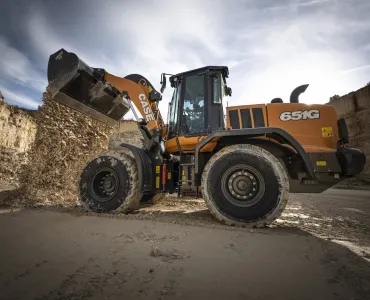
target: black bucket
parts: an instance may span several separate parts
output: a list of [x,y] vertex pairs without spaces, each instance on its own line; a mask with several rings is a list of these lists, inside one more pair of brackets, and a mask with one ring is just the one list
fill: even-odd
[[129,111],[130,107],[128,102],[117,89],[108,84],[104,80],[104,70],[92,68],[82,61],[76,54],[67,52],[63,49],[61,49],[50,56],[48,66],[48,76],[49,88],[53,95],[53,99],[71,108],[81,112],[110,125],[114,125],[119,120]]

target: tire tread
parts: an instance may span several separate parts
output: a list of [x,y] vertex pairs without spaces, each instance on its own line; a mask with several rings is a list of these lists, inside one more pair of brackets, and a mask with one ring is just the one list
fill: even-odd
[[[285,208],[289,197],[289,179],[284,167],[281,163],[278,158],[268,151],[260,147],[249,144],[238,144],[236,145],[228,146],[222,149],[211,158],[206,165],[202,175],[201,191],[205,202],[212,215],[226,225],[244,227],[264,227],[270,224],[274,221],[281,215]],[[219,211],[208,192],[208,187],[207,183],[209,175],[213,165],[220,159],[227,154],[235,151],[239,151],[254,155],[268,162],[272,166],[279,183],[280,189],[280,195],[281,199],[275,209],[266,217],[250,223],[236,221],[225,216]]]
[[[129,186],[130,184],[129,192],[124,202],[118,208],[114,210],[114,213],[124,213],[126,214],[138,209],[140,205],[140,201],[142,197],[142,194],[140,190],[139,184],[138,171],[135,159],[129,155],[124,152],[124,149],[114,149],[98,156],[110,156],[115,158],[121,161],[125,166],[130,179]],[[89,207],[89,205],[80,199],[80,203],[89,211],[95,211]]]

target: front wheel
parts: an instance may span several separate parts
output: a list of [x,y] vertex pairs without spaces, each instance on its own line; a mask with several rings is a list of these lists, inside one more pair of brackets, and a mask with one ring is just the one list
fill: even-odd
[[80,178],[79,191],[79,198],[86,208],[95,212],[109,212],[113,211],[117,212],[128,213],[139,208],[140,201],[142,194],[139,189],[137,168],[135,160],[130,156],[118,149],[109,152],[96,158],[89,162],[83,171]]
[[205,201],[209,209],[214,216],[221,221],[229,225],[261,227],[271,223],[280,216],[287,203],[289,190],[289,180],[285,169],[278,159],[271,153],[257,146],[247,144],[227,146],[215,154],[208,162],[202,174],[202,193]]

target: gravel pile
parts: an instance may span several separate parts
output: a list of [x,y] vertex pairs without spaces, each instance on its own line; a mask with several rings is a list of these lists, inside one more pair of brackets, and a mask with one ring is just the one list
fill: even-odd
[[51,94],[46,91],[43,96],[43,104],[39,109],[37,121],[38,128],[35,141],[29,152],[29,163],[21,174],[21,178],[23,185],[21,189],[25,201],[28,206],[44,204],[68,205],[76,203],[77,197],[78,179],[86,163],[95,156],[100,154],[108,149],[109,137],[113,129],[107,125],[58,103],[51,99]]

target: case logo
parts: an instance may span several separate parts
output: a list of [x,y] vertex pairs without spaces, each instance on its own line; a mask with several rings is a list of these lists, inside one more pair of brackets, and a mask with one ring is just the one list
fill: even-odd
[[140,94],[138,97],[142,105],[142,108],[146,117],[146,119],[148,122],[154,120],[155,120],[151,109],[145,95],[144,94]]
[[306,111],[301,111],[285,112],[281,113],[280,118],[281,121],[289,121],[294,120],[292,121],[299,120],[305,120],[309,119],[310,120],[315,119],[319,119],[320,117],[320,111],[318,110],[304,110]]

